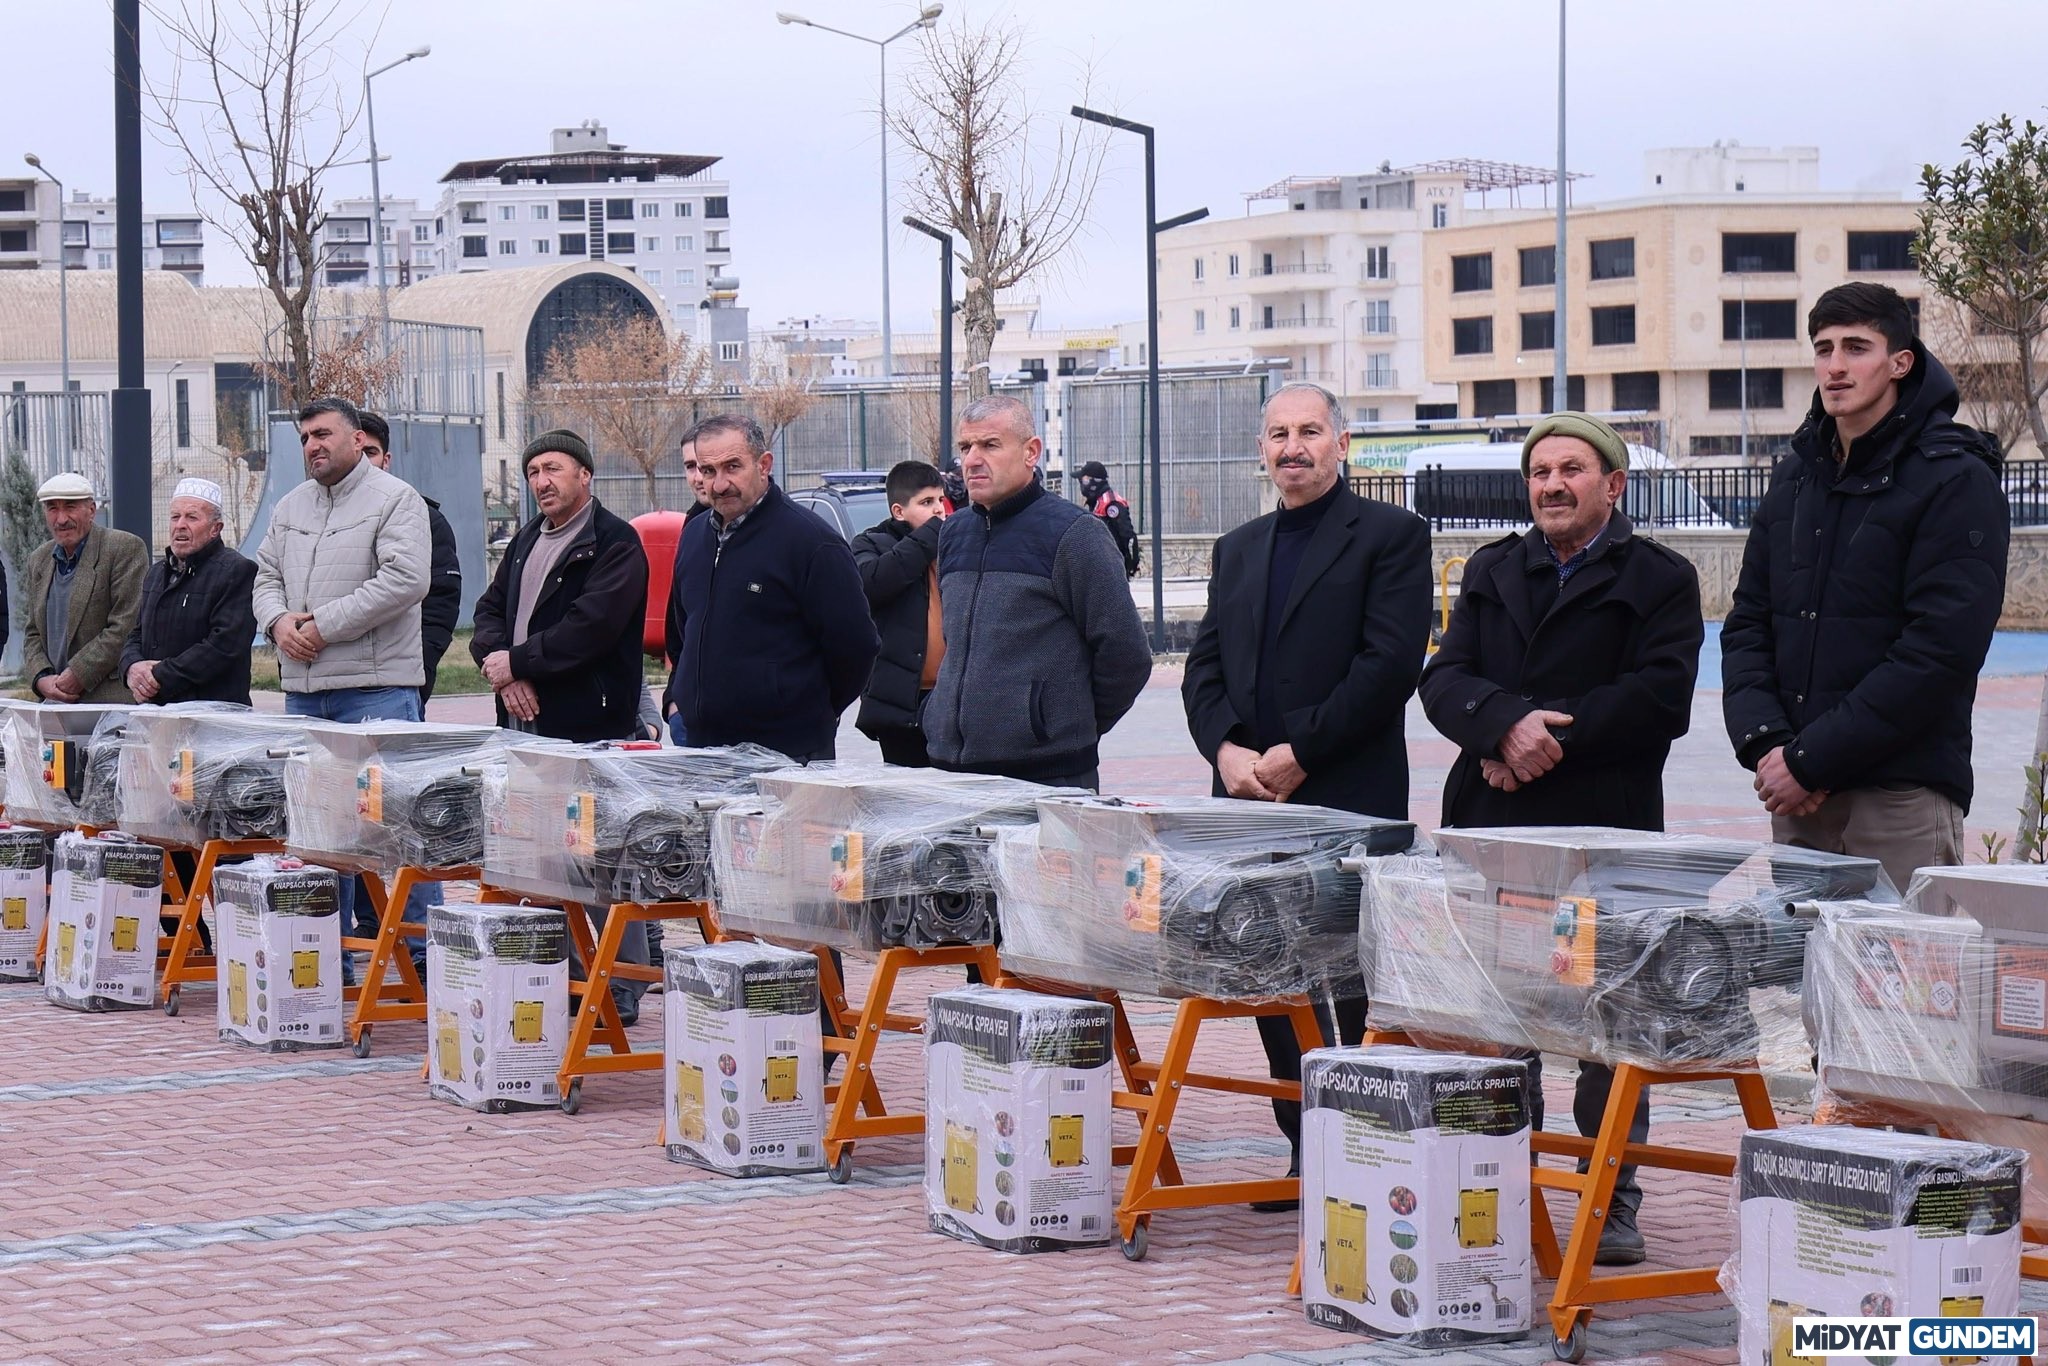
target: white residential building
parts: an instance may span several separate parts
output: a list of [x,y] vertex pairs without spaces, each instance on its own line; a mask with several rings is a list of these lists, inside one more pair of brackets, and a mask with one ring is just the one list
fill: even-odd
[[717,156],[632,151],[609,140],[605,126],[591,120],[577,127],[553,129],[549,154],[488,158],[459,162],[442,177],[444,189],[434,211],[435,274],[605,261],[632,271],[663,301],[670,326],[695,336],[705,331],[698,314],[713,304],[712,276],[731,276],[734,266],[728,183],[710,174]]
[[[368,196],[330,200],[321,236],[320,284],[325,287],[376,287],[375,259],[368,251],[376,217],[374,201]],[[384,261],[387,285],[393,290],[440,273],[441,251],[434,234],[435,213],[415,199],[385,195],[382,208]]]
[[[56,269],[60,258],[70,270],[115,270],[115,201],[75,189],[61,206],[56,186],[43,177],[0,178],[0,269]],[[142,221],[144,268],[170,270],[197,285],[203,284],[204,222],[196,213],[158,213],[145,208]]]

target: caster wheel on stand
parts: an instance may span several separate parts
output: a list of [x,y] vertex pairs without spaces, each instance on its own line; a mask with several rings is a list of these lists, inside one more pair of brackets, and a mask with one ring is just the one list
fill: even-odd
[[1583,1320],[1574,1325],[1566,1337],[1553,1337],[1552,1348],[1554,1357],[1558,1360],[1570,1363],[1583,1362],[1587,1347],[1587,1326]]
[[167,990],[163,1004],[163,1012],[168,1017],[174,1018],[178,1016],[180,1008],[180,989],[174,986]]
[[849,1144],[842,1147],[838,1156],[833,1162],[828,1170],[828,1178],[833,1184],[844,1185],[850,1182],[853,1166],[853,1147]]
[[1149,1222],[1140,1222],[1135,1228],[1131,1236],[1121,1241],[1121,1249],[1124,1256],[1128,1261],[1136,1262],[1141,1261],[1146,1257],[1149,1246]]
[[370,1058],[372,1049],[371,1030],[370,1026],[365,1026],[357,1036],[351,1046],[351,1051],[356,1058],[365,1059]]
[[564,1092],[560,1105],[562,1113],[571,1117],[580,1112],[583,1080],[578,1078],[572,1081],[568,1089]]

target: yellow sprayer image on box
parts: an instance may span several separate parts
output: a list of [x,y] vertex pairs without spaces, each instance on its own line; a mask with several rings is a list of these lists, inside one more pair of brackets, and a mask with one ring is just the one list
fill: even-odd
[[[1983,1316],[1985,1301],[1984,1296],[1966,1296],[1944,1297],[1940,1304],[1940,1316],[1952,1318],[1974,1318]],[[1977,1356],[1945,1356],[1940,1358],[1941,1366],[1972,1366],[1984,1358]]]
[[24,931],[28,928],[27,903],[26,897],[6,897],[0,904],[0,927],[8,931]]
[[76,955],[77,926],[67,922],[59,925],[56,963],[58,980],[66,979],[71,975]]
[[138,948],[140,921],[138,917],[126,916],[116,916],[113,920],[111,940],[113,950],[117,952],[135,952]]
[[1322,1256],[1325,1284],[1332,1297],[1362,1304],[1375,1302],[1368,1283],[1367,1266],[1368,1213],[1365,1206],[1325,1196]]
[[776,1055],[766,1058],[766,1074],[764,1080],[764,1095],[768,1104],[786,1104],[798,1100],[798,1057]]
[[701,1143],[706,1140],[707,1134],[705,1119],[704,1076],[702,1069],[685,1062],[678,1062],[675,1069],[676,1105],[679,1136],[684,1141]]
[[1053,1115],[1050,1120],[1047,1147],[1049,1165],[1056,1169],[1083,1166],[1083,1115]]
[[292,987],[297,990],[316,990],[320,984],[319,961],[320,957],[318,949],[306,950],[294,950],[292,954],[291,971]]
[[1498,1189],[1460,1189],[1459,1197],[1458,1234],[1460,1247],[1468,1249],[1493,1247],[1500,1241],[1498,1234],[1500,1196]]
[[440,1071],[444,1080],[457,1081],[462,1080],[462,1041],[459,1017],[455,1012],[437,1011],[435,1034]]
[[248,965],[241,960],[230,960],[228,967],[228,1010],[231,1023],[245,1028],[249,1023],[248,994]]
[[975,1129],[948,1121],[946,1125],[943,1179],[943,1194],[948,1207],[963,1213],[973,1213],[979,1210],[978,1187],[978,1134]]
[[537,1044],[543,1040],[543,1003],[539,1001],[514,1001],[510,1036],[515,1044]]
[[1810,1316],[1808,1308],[1772,1299],[1769,1304],[1769,1357],[1766,1366],[1810,1366],[1811,1358],[1793,1355],[1793,1323],[1796,1318]]

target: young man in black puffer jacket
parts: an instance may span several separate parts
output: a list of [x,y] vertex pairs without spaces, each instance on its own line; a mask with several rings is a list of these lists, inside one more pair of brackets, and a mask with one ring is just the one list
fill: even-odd
[[1972,795],[1971,718],[1977,679],[2002,609],[2011,514],[1998,479],[1999,452],[1986,436],[1953,420],[1960,399],[1954,379],[1916,338],[1908,304],[1886,285],[1853,282],[1824,292],[1808,317],[1819,389],[1757,512],[1722,637],[1725,719],[1738,759],[1753,771],[1777,841],[1878,858],[1902,891],[1915,867],[1962,862],[1962,822]]
[[936,567],[940,531],[945,517],[944,477],[933,465],[909,459],[892,467],[885,486],[891,516],[853,539],[852,548],[864,592],[882,644],[857,714],[856,728],[879,744],[884,762],[902,766],[930,766],[918,712],[934,684],[945,649]]

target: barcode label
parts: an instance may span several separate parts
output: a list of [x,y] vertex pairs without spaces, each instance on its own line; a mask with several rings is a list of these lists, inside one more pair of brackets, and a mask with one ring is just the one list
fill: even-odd
[[797,1044],[795,1040],[775,1040],[771,1046],[770,1051],[777,1054],[789,1055],[797,1052]]
[[1097,1231],[1101,1223],[1100,1216],[1086,1215],[1079,1218],[1079,1230],[1084,1233]]
[[1515,1317],[1515,1306],[1512,1300],[1506,1299],[1495,1299],[1494,1304],[1494,1316],[1497,1322],[1510,1320]]
[[1088,1078],[1062,1078],[1060,1082],[1060,1091],[1067,1093],[1079,1093],[1087,1090]]
[[1501,1164],[1496,1162],[1473,1164],[1472,1175],[1476,1177],[1495,1177],[1499,1175],[1501,1168]]
[[547,975],[537,975],[528,977],[526,984],[529,988],[543,988],[549,985],[550,979]]
[[804,1144],[796,1147],[795,1155],[798,1160],[809,1159],[812,1155],[812,1145]]
[[1951,1275],[1951,1284],[1956,1285],[1970,1285],[1980,1283],[1983,1279],[1985,1269],[1981,1266],[1964,1266],[1952,1268]]

